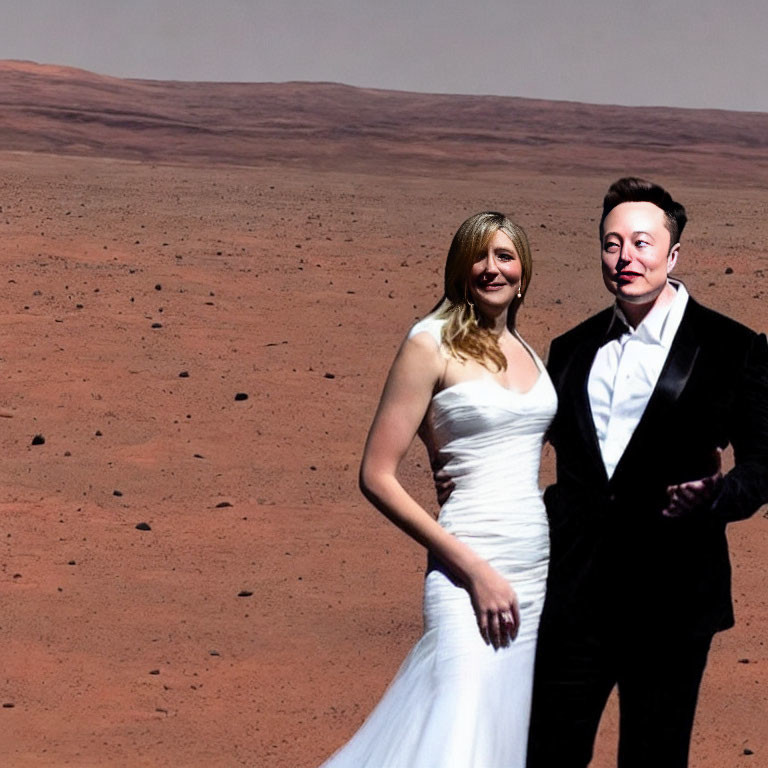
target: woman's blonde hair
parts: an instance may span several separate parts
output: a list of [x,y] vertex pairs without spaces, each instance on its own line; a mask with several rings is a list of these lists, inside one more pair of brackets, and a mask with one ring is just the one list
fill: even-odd
[[484,212],[473,215],[463,222],[454,236],[446,259],[444,296],[436,309],[436,317],[447,319],[442,330],[442,340],[451,354],[460,360],[473,359],[487,367],[495,367],[498,371],[507,369],[506,360],[490,327],[490,323],[474,306],[470,298],[470,275],[473,264],[497,231],[502,231],[509,237],[521,262],[522,272],[520,291],[522,298],[515,298],[509,308],[507,323],[510,330],[514,330],[515,316],[530,283],[532,272],[532,261],[529,243],[525,231],[503,214],[496,212]]

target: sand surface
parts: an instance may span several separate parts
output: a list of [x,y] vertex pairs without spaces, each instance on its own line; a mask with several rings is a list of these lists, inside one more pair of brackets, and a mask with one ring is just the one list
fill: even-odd
[[[595,220],[606,184],[622,173],[651,173],[685,202],[691,215],[678,272],[696,298],[764,332],[767,328],[768,149],[734,144],[688,155],[664,174],[657,144],[634,155],[578,143],[578,130],[572,145],[494,163],[427,159],[429,145],[409,144],[414,160],[385,151],[328,163],[323,141],[305,143],[301,160],[275,156],[227,165],[166,150],[167,161],[116,155],[80,157],[69,143],[57,154],[36,144],[0,154],[0,225],[2,248],[0,439],[2,463],[0,583],[3,660],[0,682],[0,764],[10,766],[171,766],[311,768],[344,742],[362,722],[419,634],[424,553],[366,504],[356,488],[357,461],[387,368],[407,328],[439,299],[444,257],[453,231],[468,213],[489,208],[507,211],[529,230],[536,273],[519,321],[522,333],[543,356],[552,337],[608,303],[599,275]],[[768,676],[766,571],[768,521],[762,513],[730,528],[737,627],[716,637],[701,695],[690,765],[705,768],[744,768],[768,762]],[[424,451],[415,445],[402,477],[420,501],[434,508]],[[617,714],[612,704],[603,722],[594,767],[613,765]],[[541,483],[552,479],[553,456],[546,450]],[[641,607],[645,625],[653,632],[652,605]],[[574,159],[558,170],[557,151]]]

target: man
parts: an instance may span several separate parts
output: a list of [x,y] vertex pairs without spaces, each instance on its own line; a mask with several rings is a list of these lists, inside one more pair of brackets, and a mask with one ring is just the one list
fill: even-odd
[[[599,720],[611,690],[618,684],[620,704],[619,768],[680,768],[685,767],[699,686],[713,634],[733,625],[726,523],[751,516],[768,498],[768,345],[765,337],[694,302],[683,285],[667,278],[678,257],[686,213],[662,187],[633,177],[614,182],[606,195],[600,229],[603,280],[617,302],[552,342],[548,367],[559,396],[559,408],[549,434],[557,455],[557,481],[544,494],[550,519],[551,555],[548,592],[540,629],[527,768],[584,768],[590,761]],[[724,476],[720,475],[719,452],[731,443],[736,466]]]

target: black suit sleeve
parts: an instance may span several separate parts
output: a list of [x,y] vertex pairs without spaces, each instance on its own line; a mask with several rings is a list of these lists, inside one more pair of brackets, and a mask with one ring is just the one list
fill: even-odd
[[551,342],[547,362],[547,370],[557,389],[557,383],[563,368],[563,356],[562,351],[565,346],[562,337],[555,339]]
[[720,493],[713,506],[713,513],[724,522],[747,518],[768,501],[768,343],[764,334],[755,334],[747,353],[732,407],[731,441],[734,451],[735,467],[725,476]]
[[[566,362],[563,352],[565,345],[562,337],[558,337],[551,342],[547,362],[547,371],[557,392],[558,400],[561,396],[562,388],[562,381],[565,372]],[[554,446],[558,423],[558,414],[556,414],[543,439]]]

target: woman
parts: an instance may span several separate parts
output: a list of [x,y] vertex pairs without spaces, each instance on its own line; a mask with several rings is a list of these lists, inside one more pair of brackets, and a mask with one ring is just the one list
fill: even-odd
[[[430,552],[424,599],[425,633],[407,658],[384,697],[353,739],[326,763],[324,768],[524,768],[537,626],[544,595],[548,558],[548,528],[537,480],[542,438],[556,410],[556,394],[541,362],[515,331],[514,319],[531,279],[531,255],[525,232],[502,214],[487,211],[468,218],[455,234],[447,257],[444,299],[434,312],[412,327],[391,368],[365,448],[360,473],[361,490],[374,505]],[[396,479],[397,468],[417,432],[424,441],[434,465],[444,465],[456,487],[436,519],[414,501]]]

